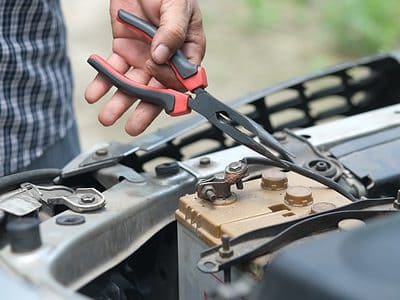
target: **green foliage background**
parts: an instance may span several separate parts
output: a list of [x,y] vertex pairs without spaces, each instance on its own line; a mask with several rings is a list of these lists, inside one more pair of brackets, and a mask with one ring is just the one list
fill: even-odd
[[248,24],[252,29],[278,27],[283,25],[287,17],[287,10],[291,8],[298,23],[306,22],[312,18],[318,18],[319,28],[317,32],[321,40],[327,41],[336,52],[346,55],[363,55],[380,51],[391,50],[400,46],[400,1],[398,0],[319,0],[282,0],[278,1],[268,0],[245,0],[249,12]]

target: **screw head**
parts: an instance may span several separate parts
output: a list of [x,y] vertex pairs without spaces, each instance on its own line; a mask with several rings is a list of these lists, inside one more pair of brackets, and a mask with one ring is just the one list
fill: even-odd
[[275,132],[273,135],[278,141],[282,141],[286,140],[287,136],[287,134],[286,133],[282,131],[277,131],[279,132]]
[[211,161],[209,157],[202,157],[201,159],[200,157],[199,165],[205,167],[203,166],[207,166],[210,165]]
[[84,194],[82,195],[80,200],[84,203],[92,203],[94,202],[96,198],[95,199],[95,195],[88,193],[89,194]]
[[105,148],[99,148],[101,149],[97,149],[95,153],[97,156],[106,156],[108,154],[108,150]]
[[63,215],[56,218],[56,223],[59,225],[63,225],[67,226],[72,225],[79,225],[85,223],[85,217],[81,215],[67,214],[69,215]]

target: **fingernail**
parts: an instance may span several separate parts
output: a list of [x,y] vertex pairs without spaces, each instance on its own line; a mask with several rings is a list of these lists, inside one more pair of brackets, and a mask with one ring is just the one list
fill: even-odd
[[164,63],[169,59],[171,54],[171,50],[165,45],[163,44],[159,44],[155,49],[153,53],[153,58],[156,63],[160,64]]

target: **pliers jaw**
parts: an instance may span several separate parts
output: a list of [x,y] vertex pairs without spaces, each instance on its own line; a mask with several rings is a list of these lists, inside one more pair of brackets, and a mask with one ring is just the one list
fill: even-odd
[[[227,105],[219,101],[203,89],[197,89],[194,91],[196,98],[189,98],[189,107],[195,111],[202,115],[216,127],[225,133],[239,143],[248,147],[256,152],[275,161],[281,160],[275,155],[267,148],[274,150],[286,160],[292,161],[291,157],[296,157],[291,153],[270,134],[258,124],[246,116],[239,113]],[[258,137],[260,142],[254,140],[254,137]]]

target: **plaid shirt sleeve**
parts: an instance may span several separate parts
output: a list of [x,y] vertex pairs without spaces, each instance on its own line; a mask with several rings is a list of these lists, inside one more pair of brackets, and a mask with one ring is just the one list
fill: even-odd
[[36,158],[43,154],[46,149],[63,137],[74,122],[74,117],[72,105],[72,80],[71,71],[66,49],[66,35],[59,0],[1,0],[0,5],[0,169],[0,177],[21,170]]

